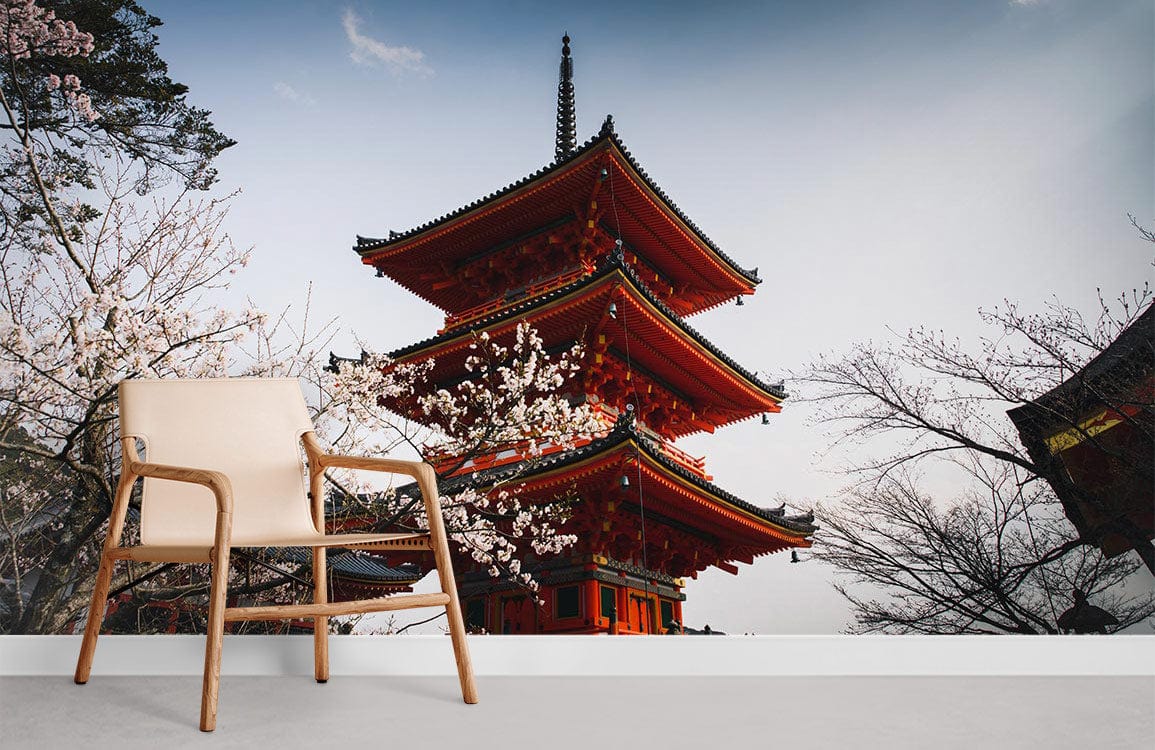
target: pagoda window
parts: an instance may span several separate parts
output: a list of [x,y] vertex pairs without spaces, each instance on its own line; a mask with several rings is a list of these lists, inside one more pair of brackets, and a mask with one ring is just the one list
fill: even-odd
[[575,585],[559,587],[555,592],[555,615],[556,619],[567,619],[576,618],[581,616],[581,604],[580,587]]
[[467,600],[466,607],[466,625],[467,629],[475,629],[486,630],[486,600],[483,596]]
[[630,628],[636,632],[643,633],[653,633],[656,629],[656,613],[654,609],[654,599],[652,595],[648,597],[631,592],[629,599],[630,603],[629,622]]
[[502,634],[512,634],[530,631],[533,629],[533,608],[529,606],[527,598],[523,595],[501,596],[500,613]]
[[614,587],[604,585],[600,587],[600,616],[607,619],[612,623],[616,622],[617,617],[616,606],[617,593]]
[[672,601],[663,599],[660,602],[660,608],[661,630],[664,632],[668,632],[674,619],[674,606]]

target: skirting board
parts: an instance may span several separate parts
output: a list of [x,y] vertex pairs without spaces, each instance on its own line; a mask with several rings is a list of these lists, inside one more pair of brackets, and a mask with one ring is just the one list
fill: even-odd
[[[476,674],[486,676],[648,676],[918,675],[1155,676],[1155,635],[1070,636],[783,636],[720,637],[470,636],[469,645]],[[333,675],[453,675],[455,667],[449,637],[434,635],[372,636],[334,636],[330,638],[331,670]],[[104,636],[99,639],[92,675],[197,675],[203,670],[204,637],[192,635]],[[228,675],[304,675],[313,673],[312,636],[250,636],[225,636],[221,673]],[[80,636],[8,636],[0,636],[0,675],[72,675],[80,645]]]

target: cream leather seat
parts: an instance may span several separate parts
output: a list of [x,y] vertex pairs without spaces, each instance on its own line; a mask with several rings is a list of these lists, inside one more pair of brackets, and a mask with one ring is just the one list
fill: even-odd
[[[469,704],[477,701],[433,469],[428,464],[382,458],[363,458],[326,454],[319,445],[296,379],[229,378],[190,380],[125,380],[119,387],[123,466],[74,680],[81,685],[88,680],[115,560],[211,563],[213,568],[200,729],[210,732],[215,726],[221,642],[225,620],[314,618],[315,678],[321,683],[328,679],[328,616],[426,606],[445,606],[464,699]],[[328,466],[406,474],[418,480],[430,526],[427,533],[326,534],[324,529],[323,474]],[[328,603],[325,548],[335,546],[369,549],[432,549],[442,588],[441,593],[399,595],[353,602]],[[313,547],[314,604],[258,607],[225,607],[230,547],[287,547]],[[141,500],[141,544],[120,546],[130,495],[137,478],[144,478]],[[140,460],[136,441],[144,444],[146,461]]]

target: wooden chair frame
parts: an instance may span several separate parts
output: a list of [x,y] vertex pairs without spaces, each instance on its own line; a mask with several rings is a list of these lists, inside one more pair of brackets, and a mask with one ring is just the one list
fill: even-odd
[[[434,472],[427,463],[384,458],[355,457],[325,453],[313,431],[301,435],[308,459],[312,519],[318,530],[324,532],[323,479],[326,468],[341,468],[409,475],[417,481],[425,506],[429,527],[428,533],[397,534],[384,541],[348,546],[360,549],[431,549],[441,585],[441,593],[396,595],[350,602],[328,602],[326,546],[313,547],[313,604],[252,607],[226,607],[233,505],[233,492],[227,475],[211,470],[143,462],[138,454],[135,438],[122,438],[123,466],[112,509],[108,535],[103,549],[75,675],[76,684],[85,684],[89,679],[97,640],[103,620],[115,561],[122,560],[158,562],[209,563],[212,567],[200,721],[201,731],[214,731],[216,722],[222,641],[225,621],[313,618],[314,626],[315,679],[321,684],[329,679],[328,620],[331,616],[437,606],[445,606],[463,699],[470,705],[478,701]],[[212,491],[216,504],[215,538],[211,548],[164,546],[120,546],[131,492],[136,481],[143,477],[202,485]]]

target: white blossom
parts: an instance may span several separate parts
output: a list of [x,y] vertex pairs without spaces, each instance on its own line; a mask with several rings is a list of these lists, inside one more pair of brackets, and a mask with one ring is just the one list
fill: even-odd
[[[438,468],[443,480],[462,472],[478,477],[476,468],[469,472],[470,460],[488,455],[530,460],[551,451],[571,449],[576,441],[604,433],[607,427],[585,403],[572,404],[569,394],[583,350],[578,346],[560,355],[547,355],[541,335],[523,321],[514,332],[512,346],[501,345],[485,332],[475,335],[465,369],[472,377],[451,388],[428,389],[426,381],[434,362],[396,364],[384,355],[366,352],[358,362],[340,361],[330,384],[321,386],[331,400],[325,405],[326,433],[339,436],[338,445],[342,452],[375,452],[407,443]],[[469,486],[439,498],[452,543],[493,577],[505,576],[536,592],[532,576],[523,571],[523,544],[538,554],[557,554],[575,543],[577,537],[557,531],[566,514],[564,506],[542,500],[523,504],[519,499],[522,489],[516,478],[494,487]],[[402,522],[418,529],[425,524],[424,509],[413,506]],[[416,424],[398,416],[408,405],[425,425]],[[367,489],[350,476],[339,481],[350,488]]]

